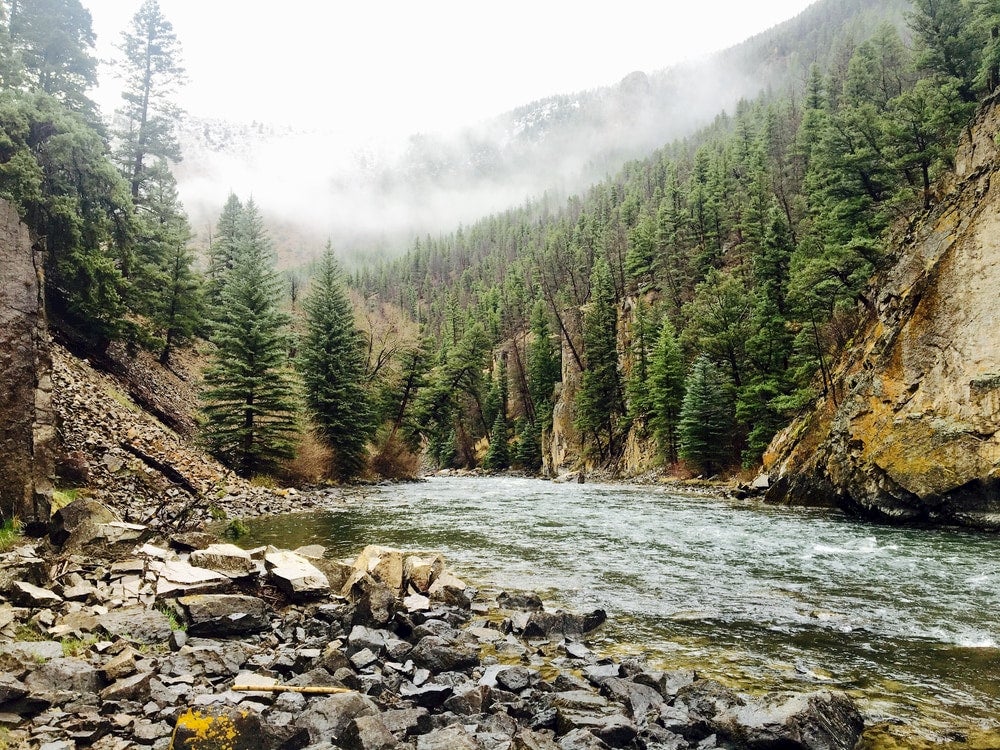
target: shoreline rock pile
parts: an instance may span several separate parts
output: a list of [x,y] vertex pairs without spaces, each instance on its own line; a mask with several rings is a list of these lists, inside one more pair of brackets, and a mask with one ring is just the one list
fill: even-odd
[[606,620],[602,610],[581,614],[546,610],[537,595],[504,593],[489,602],[448,570],[441,555],[368,547],[351,563],[326,558],[323,547],[243,549],[194,532],[155,542],[135,524],[117,534],[80,511],[76,522],[52,531],[62,549],[52,550],[49,541],[25,544],[0,556],[0,732],[8,746],[48,750],[152,748],[313,749],[327,748],[437,750],[587,750],[601,748],[853,748],[864,726],[858,711],[847,696],[823,692],[768,702],[740,695],[689,670],[662,672],[633,659],[618,663],[593,654],[583,639]]

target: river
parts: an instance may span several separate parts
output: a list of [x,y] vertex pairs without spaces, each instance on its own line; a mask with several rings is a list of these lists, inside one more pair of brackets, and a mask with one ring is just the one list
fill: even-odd
[[889,720],[919,727],[922,733],[940,736],[975,725],[1000,725],[1000,536],[957,530],[900,529],[859,522],[830,511],[769,507],[712,496],[679,493],[674,487],[560,484],[529,479],[448,477],[349,494],[342,506],[329,511],[251,521],[249,543],[324,544],[335,557],[353,556],[366,544],[443,551],[452,570],[483,588],[537,590],[548,605],[580,610],[604,607],[610,618],[592,644],[612,654],[637,653],[662,667],[690,667],[744,690],[841,688],[857,697],[870,722]]

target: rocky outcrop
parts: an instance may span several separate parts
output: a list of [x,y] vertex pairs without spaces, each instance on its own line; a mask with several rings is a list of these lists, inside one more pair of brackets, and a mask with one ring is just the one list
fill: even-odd
[[52,385],[52,366],[45,314],[43,291],[42,252],[32,242],[27,228],[20,220],[13,206],[0,198],[0,515],[4,520],[16,517],[29,526],[42,526],[48,521],[53,484],[56,435],[51,403]]
[[955,173],[945,185],[936,206],[900,242],[894,266],[872,282],[875,308],[835,370],[836,392],[776,436],[764,460],[772,483],[766,497],[773,502],[822,502],[884,519],[906,522],[950,522],[979,527],[1000,528],[1000,240],[1000,163],[995,135],[1000,127],[1000,106],[995,98],[984,106],[958,149]]

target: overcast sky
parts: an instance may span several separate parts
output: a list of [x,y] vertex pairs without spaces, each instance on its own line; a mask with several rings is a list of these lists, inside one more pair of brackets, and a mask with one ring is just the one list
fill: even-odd
[[[564,93],[615,83],[633,70],[652,71],[732,45],[800,12],[810,0],[769,0],[760,4],[743,0],[698,0],[694,2],[639,0],[593,3],[541,0],[508,0],[501,2],[454,0],[160,0],[161,10],[175,27],[190,80],[179,101],[192,115],[277,123],[333,123],[361,138],[445,130],[472,123],[551,94]],[[82,0],[92,14],[101,58],[111,58],[124,28],[142,0]],[[98,100],[105,109],[116,107],[118,86],[104,67]]]

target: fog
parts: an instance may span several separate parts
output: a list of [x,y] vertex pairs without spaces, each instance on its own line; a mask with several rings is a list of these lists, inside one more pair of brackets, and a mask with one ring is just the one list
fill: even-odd
[[292,264],[315,255],[328,239],[347,257],[375,249],[390,256],[409,248],[413,237],[448,231],[546,194],[560,201],[619,170],[626,160],[640,157],[704,125],[743,96],[755,96],[762,83],[711,58],[651,75],[635,72],[614,86],[547,98],[471,126],[401,138],[360,139],[337,129],[305,129],[188,118],[180,135],[185,158],[176,168],[180,193],[201,241],[205,242],[228,192],[253,198],[270,221],[284,227],[276,241],[283,264]]
[[[762,6],[726,0],[652,6],[642,0],[623,0],[613,11],[554,0],[550,5],[511,0],[501,6],[447,0],[429,7],[393,0],[372,4],[325,4],[294,0],[281,8],[253,0],[158,0],[181,44],[189,81],[176,95],[186,114],[180,136],[185,159],[175,167],[181,196],[203,245],[229,192],[254,199],[272,225],[283,264],[313,256],[330,239],[342,252],[402,252],[417,235],[447,231],[546,193],[564,198],[617,171],[625,160],[642,156],[705,123],[743,96],[754,96],[767,83],[757,70],[738,70],[705,53],[735,43],[802,10],[809,0],[781,0]],[[116,40],[142,0],[82,0],[93,15],[101,58],[114,61]],[[97,100],[107,114],[120,103],[120,82],[111,63],[103,66]],[[671,62],[700,56],[700,61],[664,69]]]

